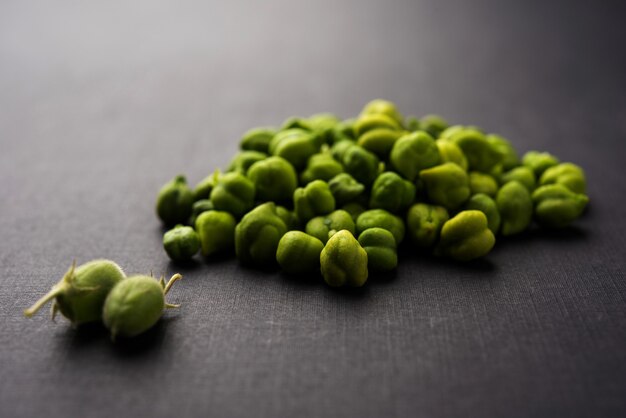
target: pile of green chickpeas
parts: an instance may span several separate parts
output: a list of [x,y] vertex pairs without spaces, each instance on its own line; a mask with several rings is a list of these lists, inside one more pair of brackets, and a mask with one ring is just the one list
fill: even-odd
[[191,189],[182,174],[165,184],[158,193],[156,211],[163,223],[172,228],[163,235],[163,246],[169,257],[176,262],[188,261],[200,251],[205,257],[234,252],[243,264],[265,268],[279,265],[282,270],[293,275],[321,274],[329,286],[363,286],[370,272],[382,272],[395,269],[398,263],[397,250],[407,235],[416,252],[428,252],[460,261],[467,261],[488,255],[498,236],[504,237],[521,233],[535,223],[542,227],[563,228],[581,216],[588,202],[585,173],[574,163],[561,163],[557,157],[545,152],[529,151],[520,158],[508,140],[496,134],[488,134],[474,126],[450,125],[440,116],[403,117],[393,102],[377,99],[367,104],[357,118],[342,120],[331,114],[318,114],[307,118],[291,117],[279,128],[256,128],[244,133],[240,143],[240,149],[224,173],[217,169]]

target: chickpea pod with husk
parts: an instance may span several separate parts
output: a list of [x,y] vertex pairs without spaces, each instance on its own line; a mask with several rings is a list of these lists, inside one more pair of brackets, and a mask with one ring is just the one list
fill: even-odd
[[77,267],[75,261],[60,282],[31,307],[24,311],[25,316],[31,317],[49,301],[54,300],[51,309],[53,321],[57,312],[69,319],[74,326],[89,322],[100,321],[102,314],[102,308],[109,291],[118,283],[125,279],[125,275],[120,266],[111,260],[100,259],[87,262]]
[[165,297],[175,282],[183,278],[181,274],[174,274],[166,284],[163,277],[158,281],[149,276],[141,275],[131,276],[115,285],[106,298],[102,312],[102,319],[105,326],[110,330],[112,341],[119,337],[134,337],[146,331],[156,324],[165,309],[180,307],[179,305],[171,304],[165,301]]

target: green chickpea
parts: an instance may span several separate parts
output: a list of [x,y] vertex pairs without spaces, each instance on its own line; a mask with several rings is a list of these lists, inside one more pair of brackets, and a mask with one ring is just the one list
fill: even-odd
[[249,130],[243,136],[240,143],[240,148],[243,150],[261,152],[267,154],[269,153],[269,143],[276,133],[275,129],[270,127],[262,127]]
[[177,225],[176,227],[166,232],[163,237],[163,245],[166,252],[170,259],[175,262],[185,262],[190,260],[200,249],[200,240],[195,230],[189,226]]
[[512,169],[504,173],[500,177],[500,182],[502,185],[507,183],[511,181],[517,181],[527,188],[528,191],[531,192],[535,189],[536,185],[536,181],[534,171],[529,167],[525,166],[521,166]]
[[254,183],[242,174],[238,172],[231,172],[223,175],[219,178],[217,183],[211,193],[210,200],[216,210],[231,212],[235,217],[240,217],[250,209],[254,204],[255,190]]
[[398,261],[396,247],[396,242],[392,233],[382,228],[370,228],[359,234],[358,242],[367,254],[368,268],[377,271],[389,271],[395,269]]
[[306,169],[301,174],[300,179],[303,184],[307,184],[315,180],[319,180],[328,181],[337,175],[343,172],[343,166],[328,153],[321,153],[313,155],[309,158]]
[[256,199],[262,201],[272,201],[277,202],[290,200],[297,186],[297,175],[292,165],[285,159],[277,156],[273,156],[253,164],[248,171],[248,177],[254,185],[256,192]]
[[289,210],[282,206],[276,206],[276,213],[283,221],[287,227],[288,231],[300,229],[301,225],[295,213],[295,212]]
[[354,131],[354,127],[355,119],[347,119],[338,123],[333,129],[331,134],[329,138],[331,144],[335,144],[341,141],[346,140],[356,140],[356,135]]
[[173,225],[186,222],[188,220],[194,200],[194,196],[187,184],[186,178],[182,175],[178,175],[172,180],[164,185],[160,190],[157,197],[156,208],[158,217],[167,225]]
[[310,116],[307,120],[312,131],[316,132],[323,140],[324,142],[329,143],[333,143],[333,131],[336,126],[341,122],[335,115],[328,113],[321,113]]
[[456,164],[452,163],[447,163],[420,171],[420,178],[423,182],[429,199],[434,203],[445,207],[449,210],[454,210],[461,206],[470,196],[469,180],[466,172]]
[[346,173],[341,173],[332,178],[328,183],[328,185],[335,200],[338,205],[343,205],[353,201],[363,194],[365,190],[365,186],[358,182],[350,175]]
[[404,238],[405,232],[405,228],[403,220],[399,217],[383,209],[372,209],[364,212],[357,218],[356,225],[356,231],[358,235],[367,229],[371,228],[378,227],[388,230],[393,234],[397,244],[399,245]]
[[380,99],[375,99],[366,104],[361,112],[360,116],[371,115],[383,115],[388,117],[395,121],[397,124],[401,124],[404,119],[402,115],[399,111],[394,103],[386,100]]
[[214,172],[206,177],[198,183],[195,187],[193,191],[194,201],[197,201],[210,198],[210,195],[218,180],[221,174],[220,170],[215,170]]
[[248,170],[254,163],[265,160],[269,156],[266,154],[261,152],[255,151],[241,151],[232,159],[228,169],[226,170],[229,172],[238,172],[245,175],[247,174]]
[[486,136],[487,142],[494,148],[503,156],[502,163],[502,168],[505,170],[509,170],[517,166],[519,166],[520,162],[518,155],[516,151],[508,140],[498,135],[490,134]]
[[467,129],[465,126],[461,125],[454,125],[447,128],[439,134],[438,138],[436,139],[440,139],[443,141],[452,141],[452,139],[457,133],[461,132],[466,129]]
[[339,141],[335,142],[330,149],[331,154],[334,159],[341,163],[348,148],[354,145],[356,145],[356,141],[344,139]]
[[494,235],[498,232],[500,226],[501,220],[497,205],[493,198],[485,194],[480,193],[472,195],[465,206],[465,210],[478,210],[484,213],[487,218],[488,227]]
[[214,210],[213,205],[209,199],[203,199],[195,201],[192,207],[192,212],[188,221],[188,225],[194,226],[197,218],[200,214],[207,211]]
[[441,159],[441,163],[446,163],[448,162],[455,163],[461,167],[466,172],[468,168],[468,163],[467,159],[460,148],[454,143],[450,141],[446,140],[438,139],[436,143]]
[[296,116],[293,116],[286,119],[281,126],[281,131],[293,129],[299,129],[312,132],[313,128],[307,119]]
[[315,217],[308,221],[305,228],[305,232],[309,235],[317,238],[325,244],[333,234],[340,230],[347,230],[354,234],[355,232],[355,225],[354,221],[349,213],[343,210],[336,210],[325,216],[321,216]]
[[530,194],[526,188],[522,184],[517,181],[511,181],[501,187],[496,196],[496,202],[501,218],[501,235],[506,236],[516,234],[525,230],[531,224],[533,209],[533,205]]
[[125,279],[125,275],[120,266],[109,260],[100,259],[88,262],[77,267],[75,261],[60,281],[45,295],[32,306],[24,311],[25,317],[31,317],[47,303],[54,299],[51,312],[53,321],[59,311],[75,326],[85,323],[99,321],[101,317],[103,305],[108,294],[115,284]]
[[377,155],[381,159],[385,160],[389,158],[389,155],[395,143],[399,138],[407,133],[406,131],[396,130],[392,130],[384,128],[379,128],[368,131],[359,137],[358,141],[358,145],[367,150]]
[[405,119],[404,125],[406,129],[410,132],[414,132],[418,130],[420,130],[420,122],[418,118],[414,116],[407,116]]
[[410,208],[407,214],[407,229],[412,242],[421,248],[432,248],[439,238],[440,232],[445,222],[449,221],[449,215],[447,209],[441,206],[432,205],[421,203],[417,203]]
[[587,196],[583,194],[573,192],[565,186],[561,184],[550,184],[541,186],[534,191],[532,195],[532,199],[534,203],[535,210],[534,214],[536,219],[539,224],[546,227],[559,228],[567,226],[581,216],[589,200]]
[[447,256],[458,261],[469,261],[484,256],[490,252],[495,243],[495,237],[487,225],[487,218],[483,212],[476,210],[469,210],[460,212],[444,224],[441,231],[440,240],[437,247],[436,253]]
[[586,181],[584,172],[582,168],[572,163],[563,163],[546,169],[539,180],[540,185],[556,184],[560,184],[566,187],[570,190],[575,193],[583,194],[586,193]]
[[488,174],[483,173],[475,171],[469,172],[469,183],[470,191],[471,195],[482,193],[487,195],[493,197],[495,196],[498,190],[498,185],[497,181],[493,177]]
[[367,210],[367,208],[361,204],[357,202],[351,202],[342,206],[341,209],[344,210],[350,214],[354,222],[355,221],[356,223],[356,220],[361,214]]
[[287,129],[276,134],[270,143],[269,150],[272,155],[280,156],[290,162],[298,171],[305,167],[308,160],[311,156],[319,152],[323,140],[317,134],[301,129]]
[[322,215],[332,212],[335,208],[335,200],[327,183],[320,180],[316,180],[306,185],[304,188],[299,188],[295,190],[293,200],[296,215],[301,222],[305,222],[317,215]]
[[436,144],[432,137],[427,133],[422,131],[417,131],[404,136],[398,139],[391,150],[390,159],[392,167],[409,181],[415,181],[420,171],[437,165],[440,161],[440,155]]
[[551,167],[556,166],[560,162],[558,158],[546,152],[530,151],[523,155],[522,160],[522,164],[532,169],[537,179],[539,179],[545,170]]
[[487,141],[486,136],[480,131],[473,129],[465,129],[455,133],[450,140],[460,147],[468,161],[469,170],[479,171],[488,173],[498,164],[502,162],[504,156],[500,153],[496,147]]
[[369,207],[373,209],[380,208],[395,213],[406,209],[415,200],[416,188],[412,183],[404,179],[397,174],[392,172],[385,172],[378,176],[372,187]]
[[388,116],[383,114],[369,114],[367,115],[363,115],[358,118],[355,123],[354,128],[357,138],[361,137],[364,134],[369,131],[377,129],[400,130],[401,128],[399,122]]
[[301,231],[291,231],[282,236],[278,244],[276,255],[277,262],[285,272],[292,274],[306,274],[320,271],[320,255],[325,245],[320,240]]
[[420,123],[420,129],[425,131],[429,133],[433,138],[438,138],[441,133],[446,130],[449,126],[446,120],[440,116],[430,114],[432,115],[427,115],[421,118]]
[[376,155],[357,145],[353,145],[346,148],[342,161],[345,171],[354,177],[359,182],[366,186],[370,186],[379,174],[379,160]]
[[276,263],[276,251],[280,240],[287,231],[287,227],[277,212],[276,205],[272,202],[267,202],[256,207],[245,215],[235,229],[235,248],[238,259],[245,264],[264,266],[272,265]]
[[165,302],[165,296],[169,291],[174,283],[183,277],[179,274],[175,274],[166,285],[162,277],[159,282],[150,276],[140,275],[132,276],[116,284],[107,297],[101,314],[104,325],[111,331],[111,339],[115,340],[118,336],[125,337],[134,337],[148,330],[157,323],[166,308],[176,308],[180,306]]
[[205,212],[199,215],[196,221],[195,226],[199,239],[203,256],[207,257],[222,252],[231,252],[234,246],[234,241],[236,221],[233,215],[228,212],[215,210]]
[[367,281],[368,273],[368,257],[366,252],[350,232],[346,230],[341,230],[335,234],[329,239],[321,253],[320,258],[321,270],[323,278],[328,285],[334,287],[346,286],[356,287],[360,287]]

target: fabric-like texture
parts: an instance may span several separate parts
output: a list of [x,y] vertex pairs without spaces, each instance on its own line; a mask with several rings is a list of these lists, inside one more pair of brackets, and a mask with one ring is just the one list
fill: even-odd
[[[625,151],[626,127],[626,33],[621,2],[397,1],[301,2],[274,0],[266,2],[136,2],[116,4],[2,2],[0,6],[0,246],[0,417],[220,416],[431,417],[614,417],[626,415]],[[162,230],[153,210],[157,188],[180,172],[193,184],[217,168],[226,168],[242,133],[253,126],[278,125],[289,116],[329,111],[344,117],[356,115],[367,101],[379,97],[394,100],[405,114],[439,113],[453,123],[474,124],[509,138],[520,152],[543,149],[582,166],[587,172],[591,202],[586,215],[571,228],[558,232],[536,229],[498,242],[485,260],[463,265],[402,250],[396,274],[371,278],[364,289],[338,292],[322,284],[243,268],[232,258],[197,263],[183,268],[170,264],[161,246]],[[169,311],[154,330],[134,340],[112,343],[101,326],[72,330],[63,318],[52,324],[44,311],[29,321],[21,312],[58,281],[74,259],[81,263],[100,256],[117,261],[127,273],[184,274],[167,298],[182,308]]]

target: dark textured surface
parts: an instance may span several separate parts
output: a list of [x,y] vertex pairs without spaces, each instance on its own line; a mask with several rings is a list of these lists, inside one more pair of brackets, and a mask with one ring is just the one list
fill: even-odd
[[[177,2],[176,6],[153,2],[43,3],[36,7],[17,0],[0,4],[0,229],[1,233],[0,340],[0,417],[201,416],[350,416],[613,417],[626,415],[625,151],[626,131],[626,35],[623,2],[598,2],[404,1],[296,2],[285,0],[253,3]],[[186,172],[193,183],[214,168],[226,166],[244,129],[278,123],[289,115],[331,111],[345,117],[356,114],[364,103],[377,96],[395,100],[406,114],[440,113],[455,123],[472,123],[509,137],[520,150],[543,149],[582,165],[589,175],[591,206],[588,213],[574,228],[556,233],[537,231],[500,242],[485,261],[461,266],[404,254],[395,278],[371,281],[361,292],[337,292],[319,283],[302,283],[274,274],[243,269],[232,259],[181,269],[186,278],[173,289],[170,298],[183,304],[179,312],[169,312],[156,329],[136,340],[113,345],[100,327],[72,330],[63,319],[51,324],[44,313],[28,321],[20,313],[60,278],[74,258],[81,262],[101,256],[116,260],[129,272],[174,273],[161,248],[161,228],[152,211],[157,188],[178,172]]]

